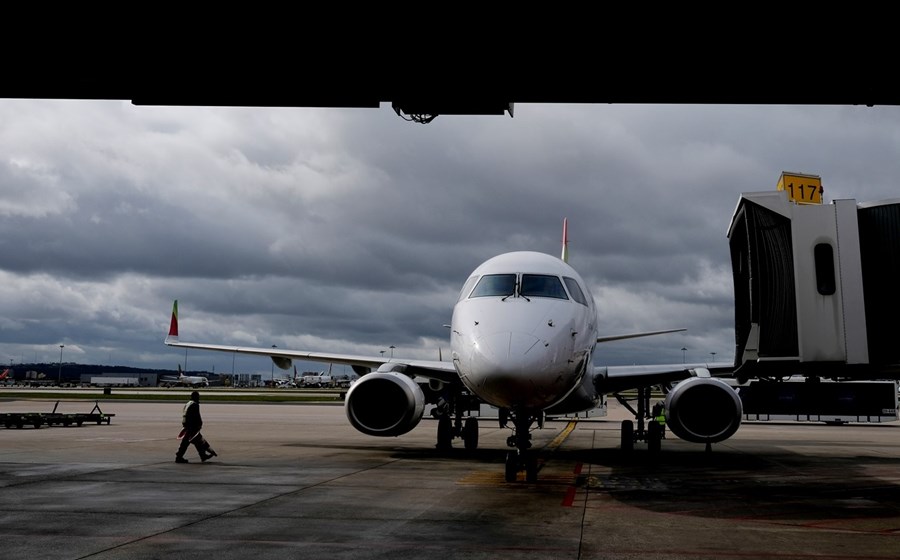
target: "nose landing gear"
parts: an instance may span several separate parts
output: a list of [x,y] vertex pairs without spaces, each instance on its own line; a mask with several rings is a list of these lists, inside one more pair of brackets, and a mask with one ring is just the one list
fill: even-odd
[[510,412],[514,426],[514,434],[507,439],[507,446],[517,448],[508,452],[506,456],[505,469],[505,482],[515,482],[520,471],[525,470],[525,482],[532,483],[537,482],[538,464],[536,453],[530,450],[532,445],[530,429],[532,424],[537,418],[528,412],[520,411]]

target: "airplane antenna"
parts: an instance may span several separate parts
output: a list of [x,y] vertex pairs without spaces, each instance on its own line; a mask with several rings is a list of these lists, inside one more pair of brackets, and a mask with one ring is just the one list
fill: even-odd
[[568,263],[568,239],[567,218],[564,218],[563,225],[563,233],[562,246],[561,261]]

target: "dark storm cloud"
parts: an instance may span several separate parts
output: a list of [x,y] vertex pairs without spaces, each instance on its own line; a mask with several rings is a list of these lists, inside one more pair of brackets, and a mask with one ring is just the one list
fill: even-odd
[[[828,195],[869,200],[898,197],[898,113],[894,108],[701,106],[517,106],[516,117],[440,117],[425,127],[400,120],[391,110],[159,108],[112,102],[6,101],[0,109],[0,247],[0,364],[4,350],[14,360],[40,353],[52,358],[62,342],[73,359],[171,367],[186,356],[162,345],[173,299],[179,299],[183,335],[204,341],[371,354],[395,345],[397,355],[432,358],[447,341],[446,324],[460,285],[480,262],[500,252],[523,249],[559,254],[562,218],[570,218],[571,262],[593,287],[606,334],[685,326],[689,333],[604,345],[597,358],[615,363],[666,362],[729,354],[733,348],[733,291],[726,231],[740,192],[772,190],[782,170],[821,174]],[[189,359],[224,372],[234,367],[269,372],[270,361],[196,352]]]

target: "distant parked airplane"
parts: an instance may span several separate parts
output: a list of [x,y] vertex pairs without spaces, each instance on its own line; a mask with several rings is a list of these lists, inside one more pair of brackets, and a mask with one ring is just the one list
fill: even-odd
[[178,368],[178,376],[161,376],[159,380],[159,385],[163,385],[169,387],[176,386],[201,387],[205,387],[209,386],[208,378],[203,376],[185,376],[179,363]]

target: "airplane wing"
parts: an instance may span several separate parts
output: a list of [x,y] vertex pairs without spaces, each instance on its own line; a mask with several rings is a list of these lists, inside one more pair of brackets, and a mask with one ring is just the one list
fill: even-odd
[[297,350],[268,347],[257,347],[235,346],[180,341],[178,333],[177,312],[177,299],[174,303],[169,333],[165,340],[167,346],[263,356],[270,357],[280,369],[290,369],[292,360],[310,361],[352,366],[356,373],[366,373],[377,369],[385,364],[391,364],[393,369],[412,376],[438,380],[449,383],[460,380],[458,374],[452,362],[420,360],[406,360],[398,358],[385,359],[384,357],[366,356]]
[[674,364],[594,367],[594,386],[600,392],[606,394],[615,393],[621,391],[680,381],[692,377],[706,377],[726,375],[731,374],[734,370],[734,364],[729,362],[711,362],[709,363]]
[[670,329],[653,331],[649,331],[625,334],[601,336],[597,338],[597,343],[601,343],[613,341],[651,336],[685,331],[688,329],[682,328],[678,328],[674,329]]

